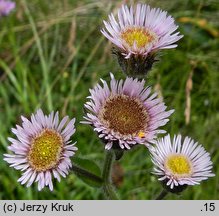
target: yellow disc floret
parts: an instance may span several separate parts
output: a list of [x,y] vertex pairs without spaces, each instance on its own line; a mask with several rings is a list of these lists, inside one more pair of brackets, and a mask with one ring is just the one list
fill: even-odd
[[129,47],[133,47],[134,45],[134,43],[137,48],[143,48],[147,46],[149,44],[155,41],[157,41],[157,38],[155,34],[149,31],[144,28],[136,27],[132,28],[129,28],[124,31],[121,33],[121,37],[124,41]]
[[54,168],[58,163],[60,159],[62,150],[63,148],[63,141],[61,136],[55,131],[50,129],[45,129],[42,133],[35,137],[32,141],[30,150],[28,154],[28,160],[32,168],[37,171],[45,171]]
[[190,175],[192,171],[192,167],[190,162],[186,156],[180,154],[176,154],[168,157],[165,164],[166,168],[174,175],[184,177],[186,177]]

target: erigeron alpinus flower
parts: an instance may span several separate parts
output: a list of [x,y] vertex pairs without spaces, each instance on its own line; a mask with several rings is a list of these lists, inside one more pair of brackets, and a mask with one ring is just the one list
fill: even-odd
[[46,186],[49,186],[50,190],[53,190],[52,176],[59,181],[61,176],[66,177],[72,164],[70,158],[74,155],[77,148],[72,144],[70,139],[75,131],[75,118],[70,121],[68,116],[66,116],[59,123],[59,113],[51,112],[47,117],[40,108],[35,114],[32,114],[30,120],[22,116],[22,126],[16,125],[16,128],[12,128],[12,132],[16,135],[16,138],[7,138],[12,144],[7,148],[14,153],[10,154],[4,154],[4,160],[8,162],[10,166],[23,172],[22,177],[17,180],[23,184],[27,183],[27,188],[34,183],[32,182],[38,182],[38,190],[40,190]]
[[109,15],[109,21],[104,21],[105,28],[101,30],[102,34],[107,38],[115,45],[114,52],[118,57],[119,64],[120,64],[124,72],[128,75],[136,76],[140,76],[146,74],[148,70],[150,70],[153,64],[157,59],[155,58],[158,51],[164,49],[171,49],[177,47],[176,42],[183,37],[177,30],[178,26],[176,25],[173,17],[167,14],[167,12],[162,10],[158,8],[152,8],[148,5],[144,4],[138,4],[135,8],[124,5],[119,9],[117,17],[112,14]]
[[159,180],[164,182],[168,187],[174,191],[173,189],[185,185],[192,185],[199,184],[203,180],[205,180],[215,175],[212,172],[212,164],[211,159],[209,154],[203,147],[193,140],[187,136],[183,141],[181,135],[174,136],[172,141],[169,134],[163,138],[159,139],[155,142],[155,146],[149,148],[151,153],[153,163],[155,167],[153,173],[159,176]]
[[145,144],[152,140],[160,133],[165,133],[166,131],[158,129],[169,121],[168,117],[173,113],[173,110],[165,111],[166,107],[161,98],[157,98],[157,93],[151,94],[151,87],[145,87],[145,80],[140,80],[127,77],[125,81],[121,80],[116,80],[111,73],[111,81],[109,86],[105,81],[101,79],[103,86],[97,84],[94,88],[90,90],[91,95],[87,98],[91,99],[85,104],[87,112],[82,123],[91,124],[98,133],[100,138],[106,143],[105,148],[108,149],[114,148],[129,149],[134,145],[139,144]]

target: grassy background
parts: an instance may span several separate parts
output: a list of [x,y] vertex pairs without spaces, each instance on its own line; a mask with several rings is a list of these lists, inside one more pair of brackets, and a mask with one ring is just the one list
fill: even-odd
[[[0,19],[0,172],[0,199],[104,199],[100,190],[86,185],[73,174],[64,179],[59,183],[55,183],[55,190],[51,193],[47,188],[38,193],[36,185],[29,188],[20,185],[17,181],[21,173],[10,168],[2,159],[2,154],[7,151],[8,142],[7,137],[12,135],[10,128],[20,121],[20,114],[27,116],[40,107],[47,113],[53,110],[60,110],[62,116],[67,115],[77,118],[77,132],[73,138],[79,149],[77,156],[83,157],[94,160],[101,165],[104,158],[104,149],[92,129],[88,126],[79,124],[83,115],[83,105],[89,93],[88,89],[98,82],[100,77],[109,80],[109,72],[113,71],[117,78],[124,77],[115,59],[111,54],[111,45],[101,34],[99,30],[103,26],[102,19],[106,19],[108,13],[117,8],[124,2],[131,3],[138,1],[78,0],[55,0],[51,1],[39,0],[18,0],[16,11],[6,17]],[[179,196],[169,194],[166,199],[219,199],[219,150],[219,125],[219,90],[218,86],[219,78],[219,63],[218,59],[219,33],[219,5],[216,0],[148,0],[143,2],[167,11],[176,18],[180,31],[184,36],[175,50],[167,50],[162,53],[161,61],[156,64],[147,79],[147,84],[150,85],[162,95],[168,107],[176,109],[170,121],[164,128],[172,134],[177,133],[190,136],[200,142],[211,153],[216,176],[196,186],[189,188]],[[116,182],[121,199],[152,199],[161,191],[161,187],[156,178],[150,174],[152,166],[148,152],[142,145],[127,153],[115,167],[114,173],[118,177]]]

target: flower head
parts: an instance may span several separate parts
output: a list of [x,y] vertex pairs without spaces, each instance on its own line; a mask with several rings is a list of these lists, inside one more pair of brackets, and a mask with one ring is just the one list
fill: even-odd
[[8,162],[14,168],[23,172],[22,177],[17,181],[23,184],[27,183],[27,188],[34,182],[38,182],[38,190],[40,190],[46,186],[49,186],[50,190],[53,190],[52,175],[60,182],[60,176],[66,177],[72,164],[71,163],[70,157],[73,156],[77,148],[71,143],[70,138],[75,133],[75,126],[74,128],[75,118],[68,122],[68,116],[64,117],[59,124],[59,112],[54,113],[53,111],[49,116],[44,115],[43,110],[38,110],[36,114],[32,114],[31,121],[22,116],[22,126],[16,125],[16,127],[11,130],[16,135],[17,139],[9,138],[8,139],[12,144],[7,148],[14,153],[12,154],[4,154],[4,160]]
[[112,148],[130,149],[133,145],[146,143],[155,138],[157,134],[166,132],[162,130],[157,129],[166,124],[169,119],[167,119],[173,112],[174,110],[166,111],[166,106],[162,103],[160,98],[157,98],[157,93],[150,95],[151,91],[149,87],[144,88],[145,81],[131,78],[126,78],[126,80],[115,80],[114,76],[111,73],[111,79],[110,86],[102,79],[103,87],[98,84],[94,87],[95,88],[90,90],[91,96],[89,96],[90,100],[85,105],[88,111],[84,119],[83,123],[90,124],[94,127],[94,130],[98,132],[100,138],[106,143],[105,148],[108,149]]
[[119,63],[125,73],[132,76],[145,74],[151,68],[154,63],[157,51],[163,49],[169,49],[177,47],[177,44],[175,44],[179,39],[184,37],[176,31],[178,27],[174,22],[174,18],[166,13],[168,12],[159,9],[153,8],[145,4],[138,4],[134,10],[132,6],[130,8],[126,5],[123,5],[119,10],[117,20],[113,14],[109,15],[109,22],[104,21],[105,28],[101,30],[102,34],[112,42],[115,46],[114,53],[117,54]]
[[203,180],[205,180],[209,177],[215,176],[214,175],[211,170],[212,168],[212,163],[209,155],[202,146],[195,142],[190,138],[186,136],[183,142],[181,135],[174,136],[174,138],[171,142],[170,135],[168,135],[163,138],[155,142],[156,145],[154,147],[150,147],[150,151],[152,156],[152,161],[155,165],[154,170],[154,174],[159,175],[159,180],[164,182],[172,191],[175,187],[179,187],[185,185],[193,185],[198,184]]
[[123,53],[128,59],[132,54],[137,55],[148,55],[149,52],[160,49],[167,49],[174,48],[178,45],[173,44],[183,37],[176,31],[178,27],[174,22],[174,18],[167,14],[167,12],[159,9],[152,8],[145,4],[137,4],[135,11],[132,6],[129,9],[127,5],[124,5],[119,9],[118,14],[118,22],[115,18],[113,14],[109,15],[109,22],[104,21],[105,27],[107,29],[102,29],[101,31],[105,37],[109,39],[113,43],[122,50]]
[[6,16],[14,9],[16,4],[14,4],[16,3],[9,0],[0,0],[0,17],[2,16]]

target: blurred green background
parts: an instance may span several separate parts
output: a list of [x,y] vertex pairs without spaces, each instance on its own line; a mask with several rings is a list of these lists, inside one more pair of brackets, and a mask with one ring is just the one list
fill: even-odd
[[[76,126],[78,130],[72,139],[76,141],[79,149],[76,156],[95,160],[101,167],[104,157],[104,147],[97,138],[91,127],[78,123],[82,120],[83,112],[83,106],[89,93],[88,89],[93,87],[101,77],[109,81],[109,72],[113,72],[117,78],[124,78],[114,56],[111,53],[111,44],[101,35],[100,30],[103,26],[102,21],[112,11],[116,11],[123,3],[134,4],[138,1],[80,0],[19,0],[15,11],[8,16],[0,19],[0,199],[104,199],[100,189],[89,187],[73,174],[64,179],[59,183],[55,182],[53,193],[46,189],[39,193],[35,183],[30,189],[20,185],[17,181],[21,173],[8,166],[2,159],[3,153],[7,152],[8,136],[13,136],[10,129],[20,122],[20,115],[28,116],[38,108],[42,108],[47,113],[53,110],[59,110],[62,116],[67,115],[77,118]],[[219,4],[217,0],[147,0],[142,2],[168,11],[176,20],[179,26],[179,31],[185,36],[179,41],[177,49],[163,51],[159,62],[155,64],[147,79],[147,85],[151,85],[163,98],[169,108],[176,109],[170,121],[164,128],[172,135],[176,133],[190,136],[201,143],[211,155],[214,165],[213,170],[216,176],[207,180],[196,186],[190,187],[179,196],[170,194],[165,199],[219,199],[219,150],[219,59]],[[161,190],[161,186],[156,177],[151,175],[152,165],[147,149],[142,145],[125,154],[121,161],[115,164],[113,174],[116,186],[121,199],[153,199]]]

